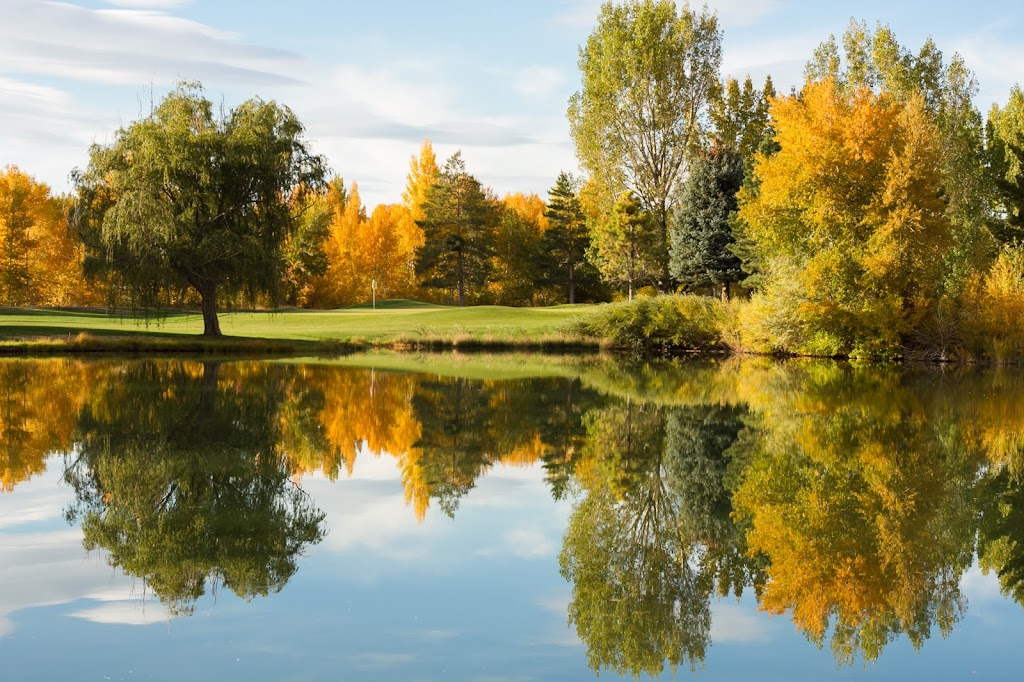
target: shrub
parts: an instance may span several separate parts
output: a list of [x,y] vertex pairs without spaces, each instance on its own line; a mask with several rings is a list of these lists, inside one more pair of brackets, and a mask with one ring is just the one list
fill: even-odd
[[964,310],[970,312],[964,319],[964,335],[970,348],[979,355],[999,363],[1024,361],[1024,247],[1006,247],[999,255],[988,272],[969,286],[964,298]]
[[725,348],[721,334],[722,325],[726,316],[723,304],[715,298],[689,295],[665,295],[651,298],[639,298],[633,301],[607,304],[585,318],[575,323],[575,332],[600,338],[615,347],[639,350],[672,351],[696,351],[721,350]]

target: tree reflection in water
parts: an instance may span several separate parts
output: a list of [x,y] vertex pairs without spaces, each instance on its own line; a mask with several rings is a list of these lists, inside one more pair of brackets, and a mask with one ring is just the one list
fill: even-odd
[[208,587],[223,586],[246,599],[279,591],[296,571],[296,560],[305,547],[323,539],[322,514],[307,495],[291,481],[287,461],[279,447],[284,367],[269,365],[233,365],[222,370],[218,363],[129,364],[100,389],[78,419],[77,450],[64,475],[77,494],[77,502],[68,512],[69,518],[81,520],[86,549],[104,549],[112,565],[142,579],[174,613],[189,612]]
[[558,365],[561,378],[503,380],[392,372],[313,364],[53,361],[0,364],[0,490],[9,490],[44,469],[48,452],[66,451],[66,478],[77,494],[68,517],[81,522],[87,548],[107,551],[111,563],[144,580],[174,611],[187,613],[209,588],[224,586],[246,599],[280,590],[295,572],[300,553],[324,537],[324,516],[294,481],[316,471],[332,478],[352,472],[358,457],[392,457],[417,518],[433,504],[452,516],[485,472],[500,464],[541,466],[554,498],[575,500],[560,558],[562,573],[573,584],[568,619],[586,645],[592,667],[637,675],[702,661],[711,633],[712,599],[752,589],[763,611],[787,615],[819,647],[829,642],[838,661],[872,660],[903,634],[918,648],[936,631],[946,636],[967,608],[960,581],[973,562],[997,574],[1004,593],[1024,604],[1024,374],[846,366],[839,363],[726,362],[718,364],[588,362]]

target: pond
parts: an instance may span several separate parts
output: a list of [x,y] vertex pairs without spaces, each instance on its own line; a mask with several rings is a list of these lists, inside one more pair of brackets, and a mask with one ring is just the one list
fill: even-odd
[[599,358],[381,353],[322,360],[236,361],[47,359],[0,361],[0,654],[4,679],[223,680],[579,680],[648,677],[671,679],[1016,679],[1024,615],[1024,374],[1020,371],[856,366],[839,363],[754,360],[632,362]]

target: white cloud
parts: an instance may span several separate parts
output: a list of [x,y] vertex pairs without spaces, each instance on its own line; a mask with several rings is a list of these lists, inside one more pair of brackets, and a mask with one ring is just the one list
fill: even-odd
[[69,603],[97,594],[108,596],[117,595],[121,600],[130,601],[135,593],[135,581],[110,567],[100,555],[85,557],[79,529],[69,529],[36,533],[5,533],[2,538],[5,565],[4,580],[0,582],[0,634],[9,634],[14,629],[10,622],[10,615],[20,610]]
[[[727,29],[751,25],[784,9],[787,4],[781,0],[706,0],[705,3],[691,3],[691,7],[698,12],[702,4],[706,4],[709,10],[717,13],[721,27]],[[566,0],[563,11],[556,16],[556,22],[563,25],[580,28],[595,26],[603,0]]]
[[71,617],[88,621],[99,624],[137,625],[148,625],[156,623],[166,622],[172,618],[171,614],[158,602],[140,600],[116,601],[89,608],[78,610],[67,615]]
[[536,98],[548,96],[557,91],[567,81],[561,70],[553,67],[540,65],[533,65],[519,71],[513,78],[513,86],[518,93],[527,97]]
[[183,7],[191,3],[191,0],[105,0],[107,4],[118,7],[152,9],[166,9]]
[[302,72],[302,62],[298,57],[282,50],[246,45],[234,33],[223,31],[155,9],[92,9],[67,3],[7,0],[0,8],[0,67],[5,73],[55,77],[107,84],[171,83],[179,78],[222,81],[234,83],[294,83]]
[[[725,30],[743,26],[749,26],[757,23],[766,17],[776,14],[785,8],[785,3],[781,0],[707,0],[706,4],[710,10],[717,12],[720,24]],[[694,7],[698,6],[694,2]]]
[[771,635],[766,616],[743,606],[716,601],[711,604],[712,618],[710,632],[710,640],[714,643],[741,643],[764,642],[770,641]]
[[989,571],[987,576],[976,563],[966,571],[961,579],[960,588],[972,603],[979,601],[1002,602],[1006,600],[1001,593],[998,577],[996,571]]

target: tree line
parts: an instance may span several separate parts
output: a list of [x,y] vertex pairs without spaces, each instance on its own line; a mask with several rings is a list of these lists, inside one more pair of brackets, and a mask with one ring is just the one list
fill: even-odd
[[1024,352],[1024,256],[1018,246],[1024,224],[1024,95],[1018,87],[985,118],[975,107],[976,79],[958,54],[947,59],[930,38],[915,52],[900,44],[888,25],[852,21],[840,41],[831,36],[810,55],[803,86],[781,96],[771,83],[720,77],[722,34],[715,15],[663,0],[631,0],[601,5],[595,28],[578,54],[582,88],[570,99],[567,116],[583,176],[562,172],[545,199],[531,194],[498,195],[470,172],[459,151],[440,165],[428,139],[411,162],[402,202],[365,210],[356,184],[329,177],[326,161],[310,149],[298,119],[285,105],[254,99],[218,116],[197,83],[181,83],[143,119],[119,131],[112,145],[92,147],[87,168],[74,172],[75,195],[55,198],[16,168],[8,167],[0,184],[0,305],[130,304],[141,309],[177,305],[201,305],[209,334],[217,334],[216,309],[223,303],[333,308],[379,298],[414,298],[456,304],[544,305],[632,298],[639,292],[709,294],[729,302],[723,324],[745,349],[832,355],[1016,356]]

